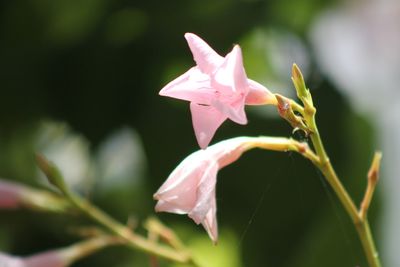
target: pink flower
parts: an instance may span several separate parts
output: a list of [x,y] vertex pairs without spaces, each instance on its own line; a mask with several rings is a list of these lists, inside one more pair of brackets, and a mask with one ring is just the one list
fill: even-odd
[[192,121],[198,143],[201,148],[206,148],[214,135],[218,127],[228,118],[233,121],[240,124],[246,124],[247,120],[244,108],[245,104],[252,105],[271,104],[275,104],[276,100],[272,93],[262,85],[252,80],[248,79],[244,70],[241,50],[239,46],[235,45],[231,52],[224,57],[217,54],[209,45],[196,35],[191,33],[186,33],[185,36],[197,66],[193,67],[188,71],[168,84],[160,91],[160,95],[167,96],[188,101],[190,101],[190,107],[192,115]]
[[190,155],[180,163],[170,175],[166,181],[153,196],[158,201],[155,208],[157,212],[167,212],[181,214],[186,214],[198,224],[202,224],[215,244],[218,237],[218,232],[216,214],[216,204],[215,193],[216,179],[218,170],[235,161],[240,157],[242,153],[252,147],[248,137],[239,137],[223,141],[211,146],[204,150],[197,151]]

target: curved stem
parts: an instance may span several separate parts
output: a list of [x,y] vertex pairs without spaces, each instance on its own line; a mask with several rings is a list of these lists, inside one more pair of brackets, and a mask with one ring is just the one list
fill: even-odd
[[85,214],[92,219],[106,228],[111,232],[116,235],[120,237],[130,246],[141,250],[151,254],[180,263],[192,264],[193,266],[197,266],[188,252],[183,250],[179,251],[175,250],[163,245],[157,244],[136,234],[127,227],[118,222],[108,215],[88,202],[84,200],[77,196],[69,194],[68,197],[75,206]]
[[309,112],[305,112],[305,119],[310,129],[311,135],[310,134],[311,140],[319,160],[318,162],[313,161],[326,178],[328,182],[332,187],[342,204],[351,218],[356,228],[370,267],[381,267],[381,265],[372,235],[367,217],[361,217],[353,201],[339,179],[333,167],[325,150],[316,124],[315,119],[315,109],[313,109]]
[[258,148],[276,151],[293,151],[303,155],[303,156],[311,161],[315,164],[319,163],[319,158],[309,147],[307,143],[303,143],[291,138],[275,137],[262,136],[258,137],[248,137],[248,145],[249,143],[248,149],[254,148]]
[[86,240],[61,249],[57,250],[57,251],[65,260],[68,264],[68,266],[73,263],[80,259],[92,254],[104,248],[115,245],[119,245],[123,244],[122,240],[118,237],[112,236],[101,236]]
[[38,165],[45,174],[50,182],[57,187],[71,204],[90,218],[107,229],[112,233],[123,240],[129,246],[141,250],[150,254],[181,263],[191,264],[193,266],[198,266],[188,251],[183,248],[173,248],[157,243],[153,240],[147,239],[135,233],[128,227],[120,223],[101,210],[94,206],[84,199],[73,193],[66,185],[61,173],[55,164],[49,161],[42,154],[37,154],[36,158]]
[[359,220],[358,211],[354,203],[346,190],[339,179],[334,169],[326,152],[321,139],[319,133],[318,129],[316,125],[314,115],[308,124],[312,133],[310,136],[312,142],[315,150],[319,159],[317,166],[326,178],[328,182],[331,186],[354,223],[357,223]]
[[370,267],[381,267],[380,261],[378,255],[371,232],[368,221],[366,216],[362,217],[358,211],[356,206],[341,182],[334,169],[325,150],[315,122],[315,109],[311,109],[312,112],[304,113],[307,124],[310,129],[311,135],[310,135],[316,154],[312,151],[306,143],[302,143],[290,138],[272,137],[241,137],[246,139],[247,149],[258,148],[277,151],[295,151],[311,161],[323,174],[331,186],[354,223],[365,252]]

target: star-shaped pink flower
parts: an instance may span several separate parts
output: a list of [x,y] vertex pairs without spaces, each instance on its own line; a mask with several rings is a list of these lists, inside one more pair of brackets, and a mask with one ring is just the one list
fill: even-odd
[[160,95],[190,101],[190,107],[192,115],[192,121],[196,136],[199,146],[203,149],[207,147],[219,126],[228,118],[233,121],[240,124],[246,124],[247,120],[244,108],[245,104],[249,105],[276,104],[275,96],[266,88],[260,84],[252,80],[248,79],[243,66],[242,53],[239,46],[235,45],[231,52],[224,57],[216,53],[209,45],[196,35],[191,33],[186,33],[185,36],[197,66],[191,68],[185,73],[168,84],[160,91]]

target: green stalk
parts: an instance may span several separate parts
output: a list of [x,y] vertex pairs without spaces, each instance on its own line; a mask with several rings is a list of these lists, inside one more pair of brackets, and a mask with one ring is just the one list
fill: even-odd
[[99,209],[80,197],[72,193],[66,185],[61,173],[55,164],[47,160],[43,155],[37,154],[36,158],[38,165],[47,177],[49,181],[60,190],[70,203],[91,219],[101,225],[120,238],[125,241],[128,246],[132,247],[156,256],[180,263],[190,264],[193,266],[198,266],[194,261],[189,252],[183,249],[178,250],[167,246],[156,243],[153,241],[136,234],[131,229],[120,223]]
[[370,267],[381,267],[380,260],[378,254],[370,228],[367,217],[361,217],[353,201],[339,179],[333,167],[325,150],[316,124],[315,119],[315,108],[307,109],[305,109],[304,117],[310,129],[311,135],[310,133],[311,140],[317,155],[319,157],[319,161],[314,163],[323,174],[333,189],[340,201],[351,218],[354,224],[360,239]]
[[379,255],[376,248],[369,224],[368,219],[365,218],[362,222],[363,223],[355,224],[355,225],[366,255],[368,262],[371,267],[381,267],[380,258],[379,260]]
[[310,137],[315,150],[319,160],[316,165],[326,178],[329,183],[335,192],[341,202],[354,223],[357,223],[359,220],[358,211],[354,203],[346,190],[340,181],[335,171],[325,150],[316,125],[314,115],[309,121],[308,125],[312,133],[311,133]]
[[189,253],[185,251],[177,251],[170,248],[150,241],[146,239],[141,236],[136,234],[127,227],[121,224],[105,213],[88,202],[80,198],[80,197],[69,194],[67,196],[74,205],[85,214],[90,218],[106,228],[115,235],[120,237],[130,246],[156,256],[157,256],[180,263],[186,263],[194,265],[192,266],[197,266],[193,261]]

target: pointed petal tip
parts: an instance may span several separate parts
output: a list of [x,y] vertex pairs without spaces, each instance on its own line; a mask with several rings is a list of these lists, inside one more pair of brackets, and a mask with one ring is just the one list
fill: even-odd
[[155,212],[159,213],[160,212],[168,212],[168,210],[166,210],[164,206],[162,201],[160,199],[156,204],[154,208]]
[[247,125],[248,123],[247,117],[245,118],[235,118],[233,119],[231,118],[229,119],[236,123],[240,125]]
[[165,89],[167,88],[163,88],[163,89],[159,91],[159,95],[165,97],[167,97],[179,99],[179,97],[176,97],[177,93],[173,91],[169,90],[167,90],[171,88]]
[[234,44],[233,50],[235,50],[237,52],[241,52],[241,48],[240,45],[236,44]]
[[193,33],[189,32],[186,32],[184,35],[185,39],[187,40],[191,38],[200,38],[198,36]]
[[188,32],[184,34],[184,37],[189,45],[193,45],[197,42],[204,42],[204,40],[200,38],[200,37],[193,33]]
[[192,123],[195,133],[196,138],[199,145],[201,149],[206,149],[215,134],[216,131],[221,124],[226,120],[227,116],[216,109],[214,107],[201,105],[191,102],[190,106],[192,118]]
[[[218,245],[218,231],[215,231],[209,228],[205,227],[205,229],[207,233],[209,238],[210,238],[213,245],[216,246]],[[204,224],[203,225],[204,227]]]
[[237,44],[235,44],[231,52],[232,53],[236,56],[241,58],[242,56],[242,52],[241,47]]
[[196,132],[196,137],[197,137],[196,139],[199,146],[202,150],[208,149],[207,148],[208,146],[211,140],[211,139],[207,137],[198,137],[198,135],[202,136],[200,135],[202,134],[197,134]]
[[196,139],[199,146],[202,150],[206,150],[210,143],[213,136],[214,135],[207,135],[206,133],[202,132],[195,132]]
[[198,127],[194,125],[193,125],[195,133],[196,140],[200,148],[203,150],[207,149],[208,146],[212,139],[213,135],[209,135],[205,132],[202,130],[198,129]]
[[168,92],[171,87],[171,83],[173,83],[176,79],[172,81],[165,85],[158,93],[160,96],[168,96]]
[[248,122],[247,116],[246,115],[244,111],[243,110],[243,114],[235,120],[235,122],[241,125],[246,125]]

